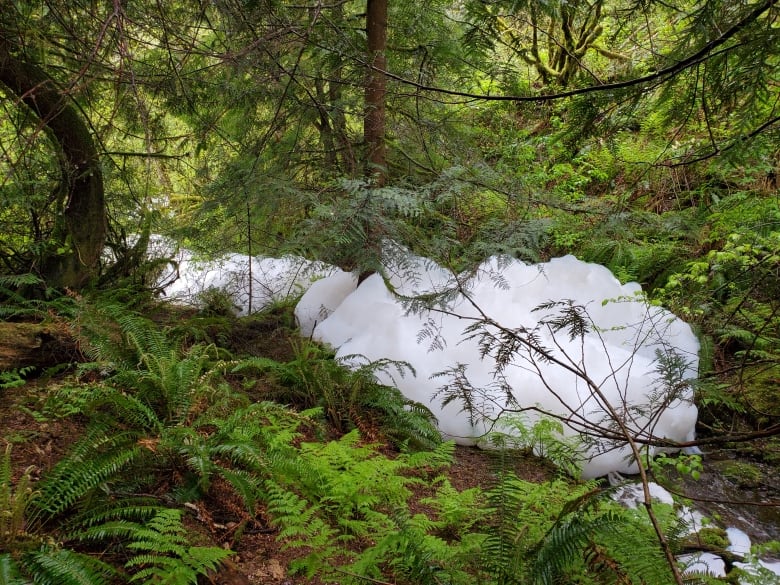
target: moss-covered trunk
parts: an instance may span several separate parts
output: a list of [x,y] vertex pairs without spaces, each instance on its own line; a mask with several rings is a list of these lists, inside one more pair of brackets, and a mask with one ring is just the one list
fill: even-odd
[[99,156],[89,129],[67,92],[60,89],[52,78],[39,66],[12,54],[7,44],[0,41],[0,81],[35,113],[59,149],[62,201],[56,220],[52,245],[43,247],[45,251],[31,270],[41,274],[50,287],[80,289],[95,275],[106,235],[106,216],[103,179]]

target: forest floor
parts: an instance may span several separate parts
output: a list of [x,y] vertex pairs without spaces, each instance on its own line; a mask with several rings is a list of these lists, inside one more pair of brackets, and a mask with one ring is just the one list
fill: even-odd
[[[303,552],[286,548],[263,510],[259,509],[254,518],[249,518],[238,500],[215,482],[207,497],[200,501],[186,503],[186,525],[200,535],[201,544],[230,548],[236,552],[232,562],[210,581],[214,585],[247,585],[252,584],[281,585],[320,584],[318,579],[288,575],[288,566]],[[46,400],[55,386],[65,384],[68,378],[57,377],[47,380],[35,378],[23,386],[0,390],[0,452],[4,452],[7,445],[11,445],[12,472],[15,479],[28,470],[34,480],[52,468],[82,434],[86,421],[83,416],[52,417],[44,414]],[[490,452],[468,447],[456,447],[454,461],[446,473],[455,488],[462,490],[477,486],[488,487],[495,476],[495,468]],[[234,342],[253,349],[253,354],[283,360],[290,357],[290,330],[265,326],[246,327],[231,338]],[[539,482],[550,477],[553,472],[549,464],[530,455],[519,454],[513,464],[515,473],[522,479]],[[425,486],[417,486],[415,494],[416,499],[431,495]]]

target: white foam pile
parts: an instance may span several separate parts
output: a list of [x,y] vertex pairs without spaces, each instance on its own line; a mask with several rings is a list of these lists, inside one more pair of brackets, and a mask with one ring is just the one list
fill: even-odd
[[[198,305],[203,292],[217,288],[232,298],[239,315],[261,310],[270,303],[304,294],[295,308],[301,335],[329,344],[345,362],[387,359],[409,362],[417,374],[391,377],[387,372],[378,374],[382,383],[395,385],[409,398],[425,404],[434,412],[443,435],[463,444],[480,444],[507,403],[505,393],[509,389],[517,407],[538,409],[524,414],[530,422],[542,410],[566,421],[565,432],[572,437],[596,427],[615,428],[610,409],[633,434],[647,439],[650,435],[683,442],[693,438],[697,414],[686,380],[697,376],[699,343],[689,326],[665,310],[647,304],[637,283],[622,285],[607,268],[568,256],[537,265],[491,257],[472,275],[454,275],[429,260],[411,256],[387,268],[386,282],[380,275],[372,275],[357,287],[357,277],[331,266],[297,257],[252,258],[234,253],[213,261],[197,261],[188,250],[174,250],[167,241],[153,240],[159,255],[176,259],[179,273],[161,276],[167,297]],[[582,442],[582,476],[591,477],[637,471],[624,444],[591,439]],[[536,347],[545,349],[548,359],[540,359],[539,353],[521,345],[499,376],[494,356],[481,354],[479,339],[465,331],[480,321],[485,325],[476,330],[495,335],[501,326],[525,339],[532,331]],[[459,367],[476,391],[473,397],[486,420],[473,420],[457,401],[442,407],[441,387],[447,380],[435,374]],[[680,557],[687,575],[698,572],[725,576],[724,560],[707,552]],[[550,323],[571,307],[584,307],[580,314],[589,327],[587,334],[570,338],[565,327],[556,333]],[[680,357],[674,377],[676,392],[670,395],[659,373],[659,355]],[[752,563],[737,565],[764,578],[780,570],[780,564],[749,557]],[[750,540],[741,530],[729,528],[730,550],[741,555],[749,554]],[[630,508],[643,499],[641,486],[629,485],[617,491],[616,499]],[[411,311],[408,299],[423,294],[430,300],[447,291],[439,305]],[[694,532],[702,528],[703,516],[684,506],[679,511]],[[651,496],[660,503],[673,504],[673,497],[660,486],[651,483]],[[564,303],[536,312],[535,307],[551,301]]]
[[[401,296],[439,293],[457,284],[452,274],[428,260],[411,257],[387,279],[396,294],[392,293],[380,275],[372,275],[355,290],[351,276],[338,272],[312,285],[295,310],[303,334],[335,347],[339,358],[359,354],[370,360],[389,359],[411,363],[417,375],[401,377],[381,374],[380,382],[395,385],[409,398],[424,404],[434,412],[443,435],[462,444],[483,444],[485,434],[503,414],[509,391],[515,403],[509,407],[536,410],[525,415],[531,423],[540,411],[563,419],[568,435],[591,434],[583,444],[583,476],[596,477],[614,471],[630,473],[637,469],[625,443],[597,439],[604,429],[618,430],[616,418],[634,435],[641,438],[659,437],[677,441],[692,440],[697,416],[690,387],[680,381],[696,377],[699,344],[690,327],[669,312],[644,302],[638,283],[622,285],[607,268],[568,256],[537,265],[528,265],[520,261],[491,258],[471,277],[460,276],[460,292],[436,310],[411,311]],[[479,340],[465,330],[481,320],[487,324],[479,330],[487,335],[500,335],[502,327],[518,331],[517,338],[529,340],[548,357],[520,342],[505,369],[497,371],[494,348],[483,358]],[[474,420],[457,400],[443,407],[441,389],[448,379],[436,374],[458,367],[473,388],[472,400],[482,419]],[[570,338],[567,328],[554,332],[553,321],[566,315],[570,302],[585,309],[579,313],[590,331]],[[659,355],[680,357],[674,391],[670,394],[659,373]],[[564,301],[563,305],[536,312],[535,308],[550,301]]]
[[250,257],[244,254],[228,254],[213,260],[200,260],[186,249],[170,250],[166,243],[155,242],[160,248],[157,255],[171,257],[177,265],[168,269],[158,280],[164,285],[164,293],[167,298],[183,304],[202,306],[209,291],[219,291],[234,304],[235,312],[239,316],[261,310],[273,303],[300,296],[313,282],[339,270],[321,262],[313,262],[299,256],[285,256],[281,258],[263,257]]
[[[296,257],[261,258],[232,254],[209,262],[198,261],[185,249],[173,255],[178,263],[178,278],[170,283],[171,274],[161,276],[166,297],[196,304],[206,290],[220,289],[233,299],[239,314],[260,310],[269,303],[305,293],[295,309],[302,334],[335,347],[338,359],[357,355],[369,360],[387,359],[410,363],[416,375],[392,376],[389,372],[379,373],[380,382],[395,385],[409,398],[430,407],[444,436],[463,444],[485,444],[486,431],[500,427],[504,409],[533,409],[523,414],[529,425],[543,412],[563,420],[566,435],[582,438],[582,470],[585,477],[598,477],[613,471],[631,473],[637,469],[625,442],[598,438],[607,431],[620,433],[619,424],[639,439],[658,437],[678,441],[692,440],[697,416],[690,388],[683,380],[697,376],[698,342],[689,326],[665,310],[647,304],[637,283],[622,285],[607,268],[568,256],[534,266],[512,259],[489,258],[474,274],[456,276],[429,260],[409,255],[387,267],[386,281],[376,273],[357,286],[355,277],[334,267]],[[500,372],[494,359],[500,345],[493,343],[486,356],[480,344],[503,330],[513,330],[519,343]],[[466,412],[460,399],[443,406],[442,386],[454,388],[455,372],[472,387],[472,412]],[[553,321],[573,312],[573,307],[581,307],[578,318],[589,328],[586,334],[570,337],[568,327],[556,332]],[[452,293],[434,308],[411,311],[407,299],[425,294],[431,299],[448,290]],[[676,373],[668,373],[675,390],[671,394],[659,371],[659,356],[679,356]],[[538,312],[535,308],[550,301],[565,303]],[[466,328],[476,325],[481,338],[470,335]],[[438,375],[449,370],[451,377]]]

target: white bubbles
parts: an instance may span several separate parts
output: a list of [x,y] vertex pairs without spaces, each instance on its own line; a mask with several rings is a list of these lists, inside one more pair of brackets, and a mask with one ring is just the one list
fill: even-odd
[[751,548],[752,544],[750,537],[743,531],[735,527],[728,527],[726,531],[729,542],[727,550],[743,558],[749,562],[736,562],[735,566],[739,567],[752,576],[762,572],[762,582],[767,584],[772,583],[780,583],[780,561],[775,560],[771,561],[762,559],[755,558],[752,554]]
[[[398,387],[406,397],[427,405],[437,418],[442,435],[463,444],[487,445],[484,436],[489,429],[513,430],[510,422],[491,420],[501,416],[510,394],[513,408],[528,409],[522,416],[531,424],[541,410],[561,419],[568,438],[618,429],[616,418],[633,435],[641,439],[656,437],[679,441],[693,440],[697,414],[690,387],[683,381],[697,377],[699,343],[689,326],[667,311],[646,302],[637,283],[621,284],[607,268],[568,256],[533,265],[506,258],[489,258],[471,275],[454,275],[428,259],[409,255],[387,266],[384,278],[376,273],[357,286],[357,278],[334,267],[296,257],[253,258],[235,253],[210,262],[197,261],[190,252],[153,238],[152,244],[178,262],[178,280],[170,271],[161,278],[167,296],[182,302],[197,303],[200,295],[213,287],[231,296],[239,314],[262,310],[267,304],[304,293],[295,310],[301,334],[334,346],[338,358],[359,355],[352,363],[386,359],[408,362],[417,374],[391,377],[391,371],[377,371],[380,382]],[[583,476],[592,477],[638,470],[624,441],[600,440],[592,435],[580,442]],[[473,419],[457,399],[444,407],[441,388],[449,379],[439,373],[460,371],[468,380],[481,418]],[[534,345],[519,343],[504,368],[497,368],[495,342],[484,355],[484,343],[504,330],[527,342],[532,333]],[[726,574],[723,560],[708,552],[679,557],[686,573]],[[555,332],[556,319],[578,314],[588,327],[585,333],[570,339],[566,326]],[[751,549],[749,537],[736,529],[729,529],[730,551],[744,556]],[[630,508],[645,498],[638,486],[619,489],[617,499]],[[705,524],[702,514],[683,506],[677,510],[694,533]],[[753,564],[737,563],[747,571],[779,572],[780,563],[753,559]],[[672,504],[671,495],[657,484],[648,486],[654,502]],[[427,295],[430,307],[424,310],[410,301],[417,295]]]
[[727,577],[725,561],[720,557],[712,553],[696,553],[694,554],[681,555],[678,559],[682,565],[684,575],[707,575],[711,577]]
[[739,555],[744,555],[749,554],[751,546],[751,539],[745,532],[735,527],[728,527],[726,531],[729,542],[728,550]]
[[[623,483],[613,493],[612,498],[625,507],[631,509],[635,509],[645,501],[644,489],[641,483]],[[671,493],[655,482],[648,482],[647,487],[649,493],[652,501],[669,505],[674,505],[674,499]]]
[[317,325],[329,316],[357,286],[357,277],[351,273],[347,273],[337,269],[328,277],[315,281],[297,304],[295,312],[299,323],[300,334],[305,337],[310,337]]
[[[690,388],[683,380],[696,377],[699,345],[689,326],[664,309],[647,304],[637,283],[623,285],[603,266],[582,262],[570,255],[537,265],[496,257],[487,260],[473,275],[453,275],[429,260],[411,256],[388,273],[391,290],[380,275],[373,275],[350,293],[351,282],[341,273],[325,278],[303,296],[297,315],[302,331],[337,349],[337,357],[360,354],[371,360],[388,359],[409,362],[417,373],[395,381],[405,396],[427,405],[438,419],[442,434],[463,444],[479,444],[492,419],[500,416],[507,407],[530,410],[526,414],[531,423],[540,411],[562,419],[566,435],[588,435],[582,446],[584,477],[596,477],[614,471],[633,473],[637,468],[624,441],[600,439],[595,435],[628,432],[639,439],[664,438],[674,441],[692,440],[697,416]],[[441,390],[448,378],[436,374],[457,369],[469,382],[476,412],[465,412],[459,402],[443,407]],[[410,310],[409,296],[444,292],[451,292],[438,307]],[[500,338],[507,340],[507,331],[516,344],[511,357],[502,362]],[[585,326],[584,335],[569,336],[571,325],[579,319]],[[312,318],[314,307],[325,307],[329,316],[323,320]],[[340,296],[347,293],[342,302],[333,308]]]
[[[758,558],[753,554],[751,539],[745,532],[735,527],[727,527],[725,532],[729,542],[726,551],[732,554],[731,563],[745,572],[747,578],[738,578],[737,583],[755,583],[754,577],[767,584],[780,582],[777,578],[780,574],[780,562]],[[701,512],[676,502],[671,493],[661,486],[653,482],[648,482],[647,487],[652,503],[674,506],[677,517],[685,523],[690,542],[697,543],[700,539],[693,536],[705,527],[711,525]],[[727,565],[722,555],[708,551],[696,551],[676,556],[684,576],[705,575],[713,577],[724,577],[728,576]],[[611,484],[618,487],[612,492],[612,499],[629,509],[635,509],[645,501],[645,490],[641,483],[627,482],[617,474],[610,474],[609,479]]]
[[[339,358],[358,354],[370,360],[387,359],[410,363],[417,374],[391,379],[389,373],[379,373],[380,382],[398,386],[404,395],[429,407],[437,418],[442,435],[463,444],[484,444],[484,435],[507,410],[522,410],[529,425],[543,412],[560,419],[567,437],[581,437],[582,475],[593,478],[614,471],[629,473],[638,470],[631,451],[619,437],[628,433],[641,441],[660,437],[678,442],[692,439],[697,416],[690,387],[683,380],[696,377],[699,345],[689,326],[664,309],[647,304],[637,283],[622,285],[606,268],[567,256],[536,265],[496,256],[487,260],[472,274],[455,275],[428,259],[405,254],[386,266],[385,276],[372,275],[358,286],[355,277],[334,267],[296,257],[266,258],[232,254],[210,261],[199,261],[187,250],[177,250],[178,278],[170,283],[171,273],[161,276],[167,298],[197,305],[204,293],[215,288],[230,298],[240,316],[261,309],[270,303],[304,294],[295,310],[302,334],[333,346]],[[469,387],[472,410],[467,412],[458,398],[443,406],[443,391],[452,390],[456,376]],[[424,294],[429,301],[427,309],[412,299]],[[510,352],[504,351],[507,340],[515,345]]]
[[272,303],[299,296],[316,281],[328,275],[345,274],[336,268],[320,262],[312,262],[300,257],[286,256],[281,258],[251,257],[241,254],[229,254],[213,260],[197,260],[189,250],[180,249],[172,256],[178,265],[177,274],[171,267],[159,280],[164,286],[163,292],[167,298],[180,303],[198,306],[202,304],[204,294],[210,291],[220,291],[232,302],[237,315],[244,315],[261,310]]

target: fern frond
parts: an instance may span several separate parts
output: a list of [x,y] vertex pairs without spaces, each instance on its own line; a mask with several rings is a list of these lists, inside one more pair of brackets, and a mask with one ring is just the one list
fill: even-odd
[[251,515],[255,515],[255,509],[263,481],[254,474],[241,470],[235,470],[224,468],[220,468],[219,473],[237,493],[244,503],[246,509]]
[[39,302],[26,298],[24,294],[20,294],[20,290],[28,287],[41,288],[46,284],[39,276],[29,273],[18,274],[0,275],[0,297],[3,301],[0,305],[0,318],[7,318],[25,316],[38,317],[45,316],[46,312],[45,302]]
[[155,516],[163,508],[156,499],[148,497],[126,497],[113,498],[100,502],[94,502],[76,515],[67,524],[69,538],[77,540],[81,531],[107,522],[116,521],[144,522]]
[[21,577],[20,568],[10,553],[0,553],[0,585],[27,585],[29,582]]
[[575,514],[567,516],[564,521],[556,523],[536,550],[536,559],[532,566],[531,572],[535,581],[543,585],[553,585],[561,575],[581,564],[584,556],[586,547],[596,535],[608,531],[618,532],[625,519],[616,513],[612,512],[592,518],[585,514]]
[[[622,517],[622,521],[617,531],[600,531],[594,538],[595,547],[588,560],[592,564],[597,560],[606,573],[614,572],[615,568],[637,581],[651,585],[662,585],[673,582],[673,575],[643,510],[622,510],[618,512]],[[664,528],[665,535],[677,532],[680,521],[671,505],[653,504],[654,512]]]
[[10,274],[0,275],[0,288],[8,288],[6,287],[19,288],[25,286],[34,286],[44,284],[44,282],[39,276],[32,273],[23,273],[21,274]]
[[91,303],[81,302],[80,309],[73,324],[74,333],[78,339],[83,352],[90,360],[107,364],[113,364],[124,367],[133,367],[137,361],[137,355],[132,347],[128,345],[118,321],[127,315],[131,315],[136,321],[138,328],[144,327],[151,330],[150,323],[139,315],[129,312],[126,306],[116,303],[106,302],[100,298]]
[[328,559],[337,554],[346,556],[350,554],[338,545],[340,535],[319,516],[319,507],[311,504],[301,497],[270,480],[265,483],[265,495],[272,524],[281,527],[278,538],[282,540],[286,548],[303,547],[310,551],[305,557],[297,559],[290,564],[290,569],[295,572],[302,571],[309,577],[328,567]]
[[299,526],[301,518],[305,515],[310,519],[317,511],[303,498],[268,479],[265,484],[266,491],[265,498],[273,523],[281,526],[285,536],[310,535],[309,531]]
[[382,385],[373,382],[365,388],[359,405],[364,409],[371,408],[378,410],[382,418],[381,427],[384,434],[397,445],[404,444],[419,449],[435,449],[441,442],[441,435],[438,430],[436,418],[428,407],[421,403],[408,399],[396,388]]
[[190,546],[187,537],[186,529],[181,522],[181,511],[176,509],[162,509],[144,526],[136,524],[130,536],[131,541],[127,546],[129,550],[140,551],[124,564],[127,569],[142,567],[130,578],[131,582],[164,583],[171,585],[197,585],[198,577],[207,575],[211,571],[215,571],[223,561],[234,553],[218,547]]
[[415,469],[422,468],[441,469],[449,467],[454,460],[455,444],[452,440],[446,442],[439,442],[432,450],[422,451],[404,452],[400,458],[409,468]]
[[263,357],[251,356],[253,357],[244,358],[234,365],[231,371],[233,373],[243,373],[248,370],[263,373],[267,372],[282,373],[285,369],[282,363],[272,359]]
[[115,435],[107,435],[100,430],[86,435],[68,456],[61,460],[39,485],[41,496],[35,503],[36,509],[46,517],[52,517],[65,511],[77,501],[99,485],[114,477],[141,454],[141,449],[135,442],[137,435],[131,432],[119,433]]
[[211,452],[216,455],[225,457],[234,463],[251,470],[259,471],[265,466],[266,458],[264,450],[256,442],[252,440],[261,437],[249,437],[248,440],[243,440],[239,437],[231,437],[226,441],[215,440]]
[[110,305],[103,308],[107,314],[113,317],[116,322],[120,327],[122,333],[128,345],[137,352],[139,358],[146,354],[155,356],[163,355],[171,349],[171,343],[159,327],[148,319],[134,312],[130,311],[123,305]]
[[101,385],[95,389],[93,395],[84,407],[84,413],[91,416],[94,422],[101,421],[112,426],[122,422],[132,429],[151,431],[157,433],[161,432],[163,423],[155,411],[147,402],[137,395],[125,392],[117,388]]
[[107,585],[116,571],[108,565],[94,558],[65,549],[58,549],[42,548],[41,550],[24,556],[25,572],[34,577],[35,585]]
[[84,542],[98,542],[114,540],[126,540],[136,534],[140,525],[134,522],[123,520],[116,520],[94,525],[80,530],[74,535],[76,540]]
[[31,469],[25,471],[13,487],[12,484],[11,461],[11,445],[9,444],[6,448],[0,463],[0,547],[7,549],[13,549],[13,542],[28,538],[25,515],[27,508],[36,496],[37,492],[33,490],[30,473]]
[[32,366],[23,367],[0,371],[0,390],[24,386],[26,383],[25,377],[30,373],[36,369]]

